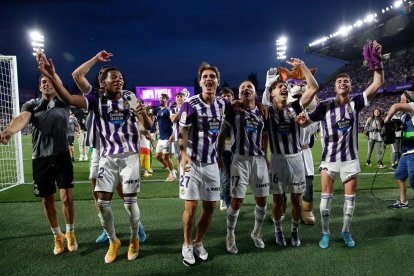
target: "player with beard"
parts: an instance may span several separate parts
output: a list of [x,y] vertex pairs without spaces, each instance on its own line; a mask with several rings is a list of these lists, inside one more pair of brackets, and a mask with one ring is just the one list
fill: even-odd
[[227,227],[226,248],[229,253],[236,254],[238,251],[235,239],[235,228],[238,220],[239,212],[244,200],[248,186],[250,186],[256,201],[255,212],[255,219],[254,228],[250,235],[256,247],[262,250],[265,246],[261,236],[261,230],[266,214],[267,205],[266,200],[269,193],[269,178],[266,159],[267,136],[265,128],[264,117],[263,113],[256,105],[256,92],[253,83],[249,81],[243,81],[239,87],[239,97],[242,109],[240,112],[236,112],[231,108],[226,109],[225,115],[218,140],[218,157],[219,167],[223,168],[223,152],[226,134],[231,133],[231,151],[233,156],[230,168],[231,181],[230,185],[231,197],[231,204],[227,209]]

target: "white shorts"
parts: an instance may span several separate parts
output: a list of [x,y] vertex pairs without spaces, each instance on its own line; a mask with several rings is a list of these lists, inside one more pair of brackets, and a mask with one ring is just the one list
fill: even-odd
[[305,171],[303,158],[301,152],[296,154],[280,155],[275,154],[271,156],[270,175],[269,174],[270,186],[270,193],[275,194],[282,194],[283,192],[292,193],[301,193],[305,192],[306,184]]
[[178,142],[173,142],[171,146],[171,152],[176,159],[180,159],[181,155],[180,147],[179,146],[179,142],[177,141]]
[[198,200],[200,199],[204,201],[216,201],[220,199],[220,176],[218,166],[219,165],[215,163],[209,164],[196,161],[192,161],[191,170],[183,174],[181,167],[180,170],[179,193],[181,199],[188,200]]
[[361,171],[360,166],[359,159],[354,159],[356,160],[346,161],[330,162],[322,161],[320,165],[319,170],[322,171],[322,170],[326,171],[331,178],[335,180],[339,173],[339,175],[342,182],[343,183],[344,183],[357,176]]
[[99,165],[100,155],[100,151],[97,149],[93,148],[93,149],[90,162],[90,172],[89,179],[96,179],[98,174]]
[[230,189],[231,197],[238,198],[245,198],[247,187],[250,186],[255,197],[267,197],[269,194],[269,178],[267,166],[264,156],[247,156],[233,155],[233,159],[230,167],[231,173]]
[[170,143],[169,145],[168,140],[158,140],[158,142],[156,148],[156,153],[160,153],[162,152],[164,154],[169,154],[170,152]]
[[99,169],[95,191],[108,192],[114,193],[119,183],[123,184],[122,185],[122,190],[124,194],[136,193],[140,191],[140,164],[139,153],[122,153],[124,154],[119,154],[103,157],[102,156],[99,162]]

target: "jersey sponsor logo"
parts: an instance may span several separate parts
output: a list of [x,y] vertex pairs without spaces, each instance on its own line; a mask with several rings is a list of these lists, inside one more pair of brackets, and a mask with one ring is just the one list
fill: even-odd
[[111,110],[113,111],[108,112],[108,121],[113,124],[116,125],[123,124],[128,119],[129,115],[129,113],[126,113],[117,109]]
[[291,132],[290,128],[290,124],[287,124],[283,122],[281,122],[278,126],[278,133],[285,136],[287,135]]
[[208,187],[205,189],[209,192],[215,192],[220,191],[220,187]]
[[302,186],[305,186],[305,181],[301,181],[301,182],[292,183],[293,186],[300,186],[298,187]]
[[336,125],[335,125],[338,130],[344,132],[350,129],[352,125],[352,120],[347,118],[343,118],[337,122]]
[[180,122],[181,123],[185,124],[187,119],[187,114],[185,111],[181,113]]
[[211,119],[208,123],[209,125],[209,129],[208,132],[212,134],[218,134],[220,130],[220,126],[221,122],[216,118]]
[[256,133],[258,132],[258,128],[259,122],[254,118],[246,118],[245,121],[245,128],[248,133]]

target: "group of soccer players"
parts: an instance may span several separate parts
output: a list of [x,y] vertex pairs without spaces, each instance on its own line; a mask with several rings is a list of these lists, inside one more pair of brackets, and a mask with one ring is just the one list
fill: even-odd
[[[354,211],[358,175],[360,171],[357,148],[358,112],[371,101],[384,81],[384,74],[381,60],[375,63],[373,83],[360,95],[350,98],[351,80],[347,74],[337,75],[335,83],[335,99],[318,104],[313,112],[307,112],[306,108],[312,101],[318,90],[318,85],[309,69],[300,59],[294,58],[288,63],[303,74],[308,86],[300,98],[288,104],[288,86],[285,79],[277,76],[267,83],[270,102],[266,106],[256,102],[256,89],[251,81],[243,81],[239,87],[239,101],[230,102],[215,95],[220,82],[220,73],[217,67],[204,63],[198,69],[198,80],[202,92],[181,102],[170,118],[176,124],[175,146],[173,150],[180,158],[179,196],[184,202],[184,211],[182,217],[184,240],[182,250],[183,264],[194,265],[197,259],[208,260],[208,253],[202,244],[211,222],[216,203],[220,198],[220,170],[223,166],[223,152],[225,136],[230,134],[232,158],[230,169],[230,187],[231,203],[227,210],[227,225],[226,248],[229,253],[237,254],[235,231],[240,209],[246,194],[247,186],[251,187],[256,202],[254,227],[250,235],[256,248],[264,248],[261,230],[266,215],[268,194],[273,194],[272,211],[276,243],[281,247],[287,246],[282,228],[285,194],[290,193],[292,212],[290,237],[292,246],[298,247],[301,243],[298,233],[301,209],[301,194],[309,189],[307,165],[302,153],[309,143],[302,137],[305,128],[315,122],[320,122],[323,151],[320,165],[322,189],[320,208],[322,229],[321,248],[329,247],[330,234],[329,225],[334,179],[339,176],[344,186],[345,197],[344,208],[344,223],[341,235],[346,245],[350,247],[356,246],[349,229]],[[138,232],[140,217],[137,195],[140,189],[139,135],[141,129],[149,130],[153,124],[144,107],[132,92],[123,90],[124,81],[120,70],[114,67],[102,67],[99,76],[99,88],[93,88],[85,78],[86,73],[97,63],[109,61],[112,54],[103,51],[79,67],[72,75],[85,96],[72,95],[66,90],[56,73],[52,60],[46,58],[45,53],[38,53],[37,60],[42,77],[62,100],[65,104],[87,109],[91,115],[89,119],[89,143],[96,150],[94,168],[94,193],[101,223],[109,240],[109,248],[105,256],[106,264],[115,261],[121,243],[116,235],[111,202],[114,191],[119,188],[130,221],[131,233],[128,254],[128,260],[135,260],[139,253],[139,241]],[[55,223],[46,212],[55,237],[55,255],[63,252],[63,237]],[[73,230],[74,206],[72,220],[68,219],[67,236],[70,251],[78,249]],[[29,122],[30,116],[16,127],[11,126],[0,134],[1,141],[5,144],[23,123]],[[72,177],[58,178],[47,186],[58,184],[60,189],[73,188],[73,171]],[[367,46],[373,55],[380,55],[383,47],[374,41]],[[169,178],[174,179],[175,175],[171,162],[164,162],[170,173]],[[196,226],[195,219],[200,199],[202,211]],[[54,189],[49,188],[46,196],[53,196]],[[271,154],[268,158],[268,144]]]

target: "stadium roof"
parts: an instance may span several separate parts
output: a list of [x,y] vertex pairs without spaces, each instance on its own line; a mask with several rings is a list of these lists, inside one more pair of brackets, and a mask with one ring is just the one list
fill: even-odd
[[387,51],[394,51],[414,43],[414,3],[410,2],[398,9],[393,9],[376,16],[372,23],[368,24],[360,28],[356,28],[347,35],[342,35],[337,32],[333,35],[327,36],[324,42],[314,43],[305,46],[305,52],[307,53],[319,55],[347,61],[361,60],[363,46],[369,40],[378,40]]

